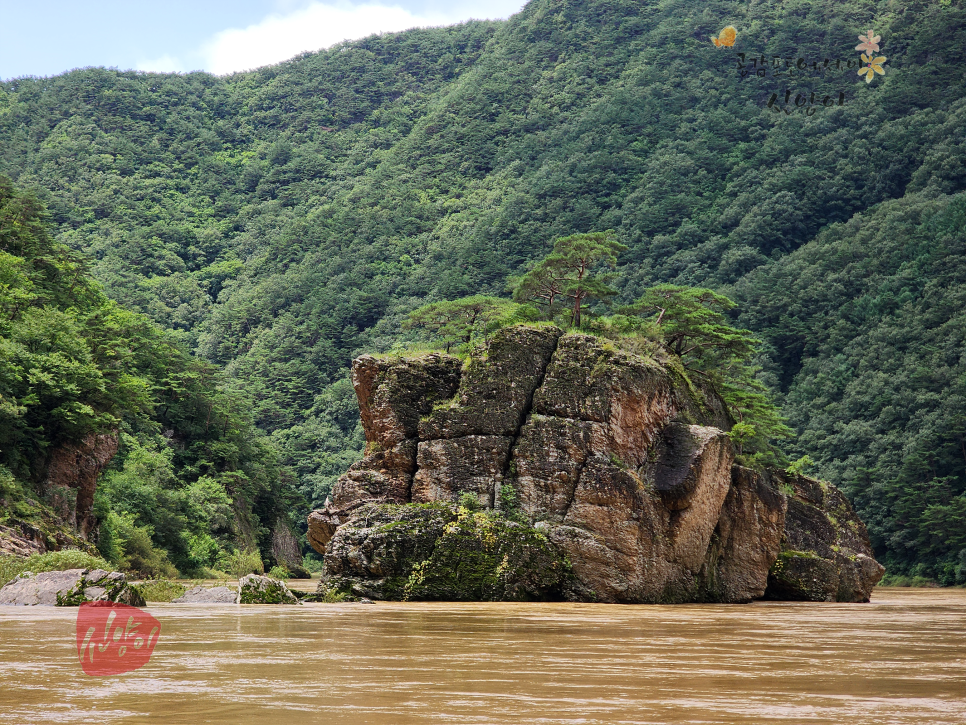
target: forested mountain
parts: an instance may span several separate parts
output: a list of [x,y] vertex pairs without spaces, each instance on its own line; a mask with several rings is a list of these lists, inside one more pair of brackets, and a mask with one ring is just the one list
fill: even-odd
[[[891,571],[966,581],[966,364],[963,353],[966,223],[966,13],[960,0],[906,3],[773,0],[748,4],[718,0],[534,0],[510,20],[373,37],[248,73],[164,75],[85,68],[52,78],[23,78],[0,83],[0,173],[37,192],[50,209],[57,241],[91,258],[90,269],[112,300],[148,316],[201,359],[225,368],[232,390],[252,403],[254,422],[271,436],[307,499],[317,505],[362,445],[347,366],[361,350],[386,350],[416,338],[399,323],[421,303],[479,293],[506,295],[506,282],[567,234],[612,229],[628,249],[619,258],[618,302],[630,302],[657,281],[711,287],[739,301],[739,321],[768,342],[761,365],[799,436],[787,445],[790,456],[810,455],[817,473],[847,488],[870,527],[878,553]],[[885,71],[866,83],[856,37],[873,29]],[[727,24],[738,28],[734,47],[717,47],[712,41]]]
[[[83,257],[50,238],[41,204],[0,179],[0,533],[22,535],[44,546],[89,545],[84,539],[97,526],[96,546],[109,562],[144,575],[204,573],[261,550],[261,557],[271,561],[275,530],[289,527],[290,510],[299,500],[278,465],[276,454],[250,422],[242,395],[221,389],[222,374],[211,364],[192,358],[158,325],[108,299],[86,269]],[[91,481],[121,443],[125,452],[99,482]]]

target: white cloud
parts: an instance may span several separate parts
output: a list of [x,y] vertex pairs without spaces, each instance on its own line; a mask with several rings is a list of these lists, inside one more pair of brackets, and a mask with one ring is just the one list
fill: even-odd
[[290,14],[269,16],[259,23],[243,29],[230,29],[219,32],[201,48],[203,67],[212,73],[223,74],[250,69],[286,60],[303,51],[315,51],[346,40],[362,38],[375,33],[400,31],[412,28],[453,24],[467,17],[465,13],[452,14],[436,13],[414,14],[400,7],[372,4],[354,6],[347,3],[325,4],[315,2]]

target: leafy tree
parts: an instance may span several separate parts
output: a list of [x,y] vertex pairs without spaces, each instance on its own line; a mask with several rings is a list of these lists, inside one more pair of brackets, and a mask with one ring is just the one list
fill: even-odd
[[758,464],[776,464],[784,458],[775,446],[776,439],[791,437],[792,432],[771,399],[771,393],[758,378],[761,369],[751,362],[761,343],[749,330],[737,328],[729,324],[724,312],[732,310],[737,306],[732,300],[711,290],[664,284],[647,289],[636,303],[621,311],[644,318],[660,338],[667,352],[680,359],[685,368],[708,379],[725,401],[736,421],[730,435],[747,463]]
[[582,321],[582,307],[588,300],[602,300],[616,295],[617,291],[607,284],[613,277],[599,271],[603,267],[616,267],[618,253],[626,251],[627,247],[614,239],[611,231],[570,235],[559,239],[554,244],[553,251],[519,279],[513,281],[515,299],[522,301],[539,301],[547,306],[549,316],[553,316],[553,306],[558,297],[571,299],[570,324],[579,329]]
[[445,342],[447,351],[454,342],[469,343],[476,332],[485,334],[511,323],[535,318],[535,311],[527,306],[516,304],[509,300],[482,295],[476,295],[455,300],[432,303],[423,306],[408,314],[404,328],[422,327],[430,330],[434,335]]
[[681,358],[688,365],[698,368],[708,367],[707,360],[745,360],[751,356],[760,342],[749,330],[738,329],[728,324],[724,313],[737,307],[732,300],[709,289],[686,287],[668,284],[661,284],[648,289],[632,306],[626,308],[625,312],[648,318],[659,331],[669,352]]

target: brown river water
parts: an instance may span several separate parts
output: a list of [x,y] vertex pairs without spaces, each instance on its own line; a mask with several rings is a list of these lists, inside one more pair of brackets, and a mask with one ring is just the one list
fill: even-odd
[[104,677],[86,676],[78,663],[74,628],[77,609],[0,607],[0,723],[287,723],[419,725],[431,723],[565,723],[569,724],[620,723],[966,723],[966,590],[878,589],[871,604],[756,603],[751,605],[620,606],[616,605],[395,603],[282,606],[151,605],[146,609],[162,622],[162,633],[150,662],[136,672]]

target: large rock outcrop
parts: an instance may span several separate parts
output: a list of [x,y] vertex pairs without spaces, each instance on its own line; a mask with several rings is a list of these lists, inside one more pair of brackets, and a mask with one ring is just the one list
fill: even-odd
[[[764,597],[826,598],[828,586],[789,588],[782,573],[803,568],[800,559],[812,557],[835,566],[835,600],[862,601],[881,574],[861,527],[844,497],[828,485],[781,473],[758,473],[735,466],[726,408],[713,391],[692,386],[673,366],[619,348],[611,341],[550,327],[518,326],[502,330],[465,362],[443,353],[403,359],[364,356],[354,361],[353,376],[367,439],[367,455],[339,480],[326,507],[309,516],[309,541],[326,559],[322,586],[358,596],[378,598],[563,598],[612,602],[745,602]],[[547,541],[566,563],[559,576],[534,585],[532,571],[521,576],[531,584],[491,584],[484,595],[471,588],[456,590],[439,567],[459,567],[449,540],[459,517],[477,509],[492,521],[491,552],[502,538],[538,535],[528,546]],[[824,512],[827,525],[813,542],[804,507]],[[411,583],[432,573],[448,585],[415,591]],[[416,512],[415,504],[433,504],[433,514]],[[541,552],[550,570],[557,571],[554,557]],[[470,560],[482,544],[464,548]]]
[[843,493],[830,484],[803,477],[785,475],[783,485],[789,493],[780,553],[770,572],[765,598],[782,600],[868,602],[873,588],[883,576],[884,568],[874,559],[865,525],[857,516]]
[[78,606],[86,602],[99,601],[108,601],[136,606],[144,606],[145,602],[138,590],[127,583],[126,575],[120,572],[110,572],[99,569],[72,569],[38,573],[24,572],[0,589],[0,605]]

